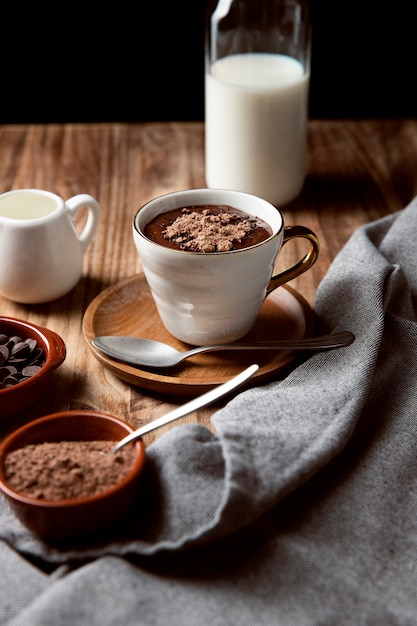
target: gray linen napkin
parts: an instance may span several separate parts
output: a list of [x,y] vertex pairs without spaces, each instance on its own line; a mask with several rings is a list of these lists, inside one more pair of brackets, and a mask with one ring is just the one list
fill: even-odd
[[357,339],[350,347],[311,356],[282,380],[242,392],[212,417],[217,435],[198,425],[176,426],[147,449],[148,461],[138,505],[126,521],[110,535],[87,545],[60,549],[42,543],[20,526],[0,499],[0,614],[8,624],[192,624],[286,624],[417,624],[417,384],[417,198],[405,210],[360,228],[340,252],[318,289],[315,307],[322,331],[352,330]]

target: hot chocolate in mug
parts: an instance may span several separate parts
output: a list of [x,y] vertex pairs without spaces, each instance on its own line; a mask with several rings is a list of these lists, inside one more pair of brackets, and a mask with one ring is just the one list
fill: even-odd
[[[133,238],[142,263],[142,267],[162,322],[171,334],[184,342],[195,345],[204,345],[233,342],[241,338],[250,331],[255,322],[265,297],[278,287],[307,271],[315,262],[319,253],[319,244],[316,234],[304,225],[285,226],[281,212],[273,205],[260,197],[238,191],[202,188],[173,192],[152,200],[138,210],[133,220]],[[170,242],[161,240],[161,233],[155,235],[156,241],[149,237],[149,223],[156,218],[156,222],[167,219],[162,214],[190,206],[189,213],[195,213],[194,208],[205,205],[209,207],[214,205],[229,207],[242,216],[247,216],[249,222],[266,225],[269,233],[253,239],[250,234],[247,246],[203,252],[190,249],[176,249]],[[290,240],[299,237],[307,239],[310,245],[307,253],[293,266],[273,276],[275,262],[281,248]]]
[[[48,191],[36,189],[19,189],[0,194],[0,295],[10,300],[24,304],[48,302],[60,297],[70,291],[81,278],[83,266],[83,256],[97,228],[101,212],[99,203],[89,194],[78,194],[64,201],[61,197]],[[77,232],[74,222],[75,215],[85,207],[89,213],[81,233]]]

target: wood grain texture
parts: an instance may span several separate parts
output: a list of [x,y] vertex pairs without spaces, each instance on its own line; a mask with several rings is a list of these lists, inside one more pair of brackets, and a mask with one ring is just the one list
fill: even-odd
[[[23,187],[36,187],[50,190],[66,198],[78,193],[90,193],[100,202],[103,214],[97,233],[84,258],[84,274],[77,286],[62,299],[43,305],[21,305],[0,298],[0,315],[19,317],[49,328],[63,337],[67,347],[67,358],[55,376],[49,394],[25,416],[10,423],[0,422],[0,437],[25,420],[52,412],[74,408],[98,409],[122,418],[137,426],[157,417],[178,404],[178,397],[139,389],[116,377],[99,363],[88,348],[82,332],[83,317],[88,306],[102,290],[141,271],[140,262],[133,243],[132,224],[134,213],[145,202],[161,194],[184,188],[205,186],[204,169],[204,125],[199,122],[173,123],[29,125],[0,126],[0,192]],[[282,209],[287,224],[305,224],[318,235],[321,247],[320,257],[315,266],[305,274],[290,283],[312,306],[317,288],[334,258],[354,231],[362,225],[403,208],[417,193],[417,178],[415,174],[415,157],[417,153],[417,120],[311,121],[309,126],[308,175],[303,192],[293,203]],[[293,263],[301,256],[303,241],[287,243],[280,255],[277,270]],[[213,406],[184,418],[184,422],[199,422],[210,427],[210,416],[219,406]],[[163,429],[147,435],[145,442],[149,444],[162,433]]]

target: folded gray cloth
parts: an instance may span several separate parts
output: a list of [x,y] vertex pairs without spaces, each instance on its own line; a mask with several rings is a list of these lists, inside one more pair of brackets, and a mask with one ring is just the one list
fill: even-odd
[[113,624],[250,625],[417,624],[417,310],[417,198],[404,210],[358,229],[337,257],[318,289],[314,308],[323,332],[351,330],[357,337],[350,347],[312,355],[283,379],[242,392],[212,417],[217,435],[198,425],[176,426],[147,449],[148,460],[138,505],[123,525],[107,536],[87,545],[60,549],[40,542],[18,523],[0,499],[0,623],[18,625]]

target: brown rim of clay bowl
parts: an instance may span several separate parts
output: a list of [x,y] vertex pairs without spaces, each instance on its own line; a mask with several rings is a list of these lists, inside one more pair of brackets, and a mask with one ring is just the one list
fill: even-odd
[[6,454],[26,445],[41,443],[48,441],[90,441],[99,440],[118,441],[135,429],[122,419],[104,413],[82,410],[73,410],[64,412],[51,414],[29,422],[12,433],[0,444],[0,488],[9,503],[11,509],[23,525],[43,539],[61,543],[85,538],[107,530],[125,517],[137,498],[140,480],[145,461],[145,446],[141,439],[129,445],[135,446],[136,456],[132,469],[121,481],[102,492],[88,497],[63,500],[40,500],[18,492],[9,486],[4,476],[4,465]]

